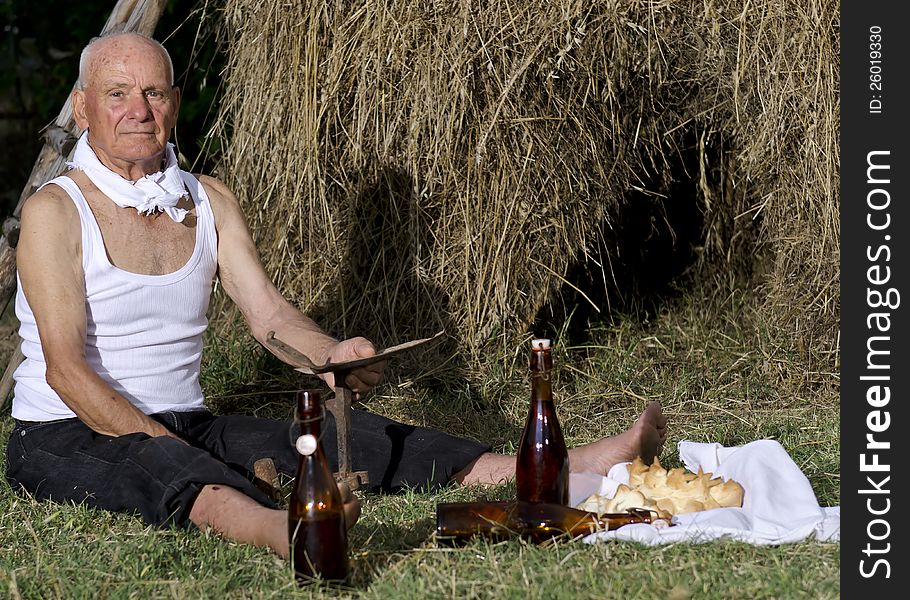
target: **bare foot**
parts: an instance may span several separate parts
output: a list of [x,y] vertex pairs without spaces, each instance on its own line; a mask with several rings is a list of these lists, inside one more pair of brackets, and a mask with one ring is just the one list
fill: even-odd
[[[604,438],[583,446],[569,450],[569,463],[571,472],[593,472],[605,476],[611,467],[618,463],[631,461],[639,455],[648,463],[661,452],[667,433],[667,424],[659,402],[655,401],[650,404],[629,429],[617,436]],[[470,463],[461,471],[453,476],[453,480],[462,484],[497,484],[507,481],[515,476],[516,459],[514,455],[505,455],[490,453],[485,453]]]
[[203,531],[209,530],[225,538],[258,546],[270,547],[277,555],[287,558],[289,552],[288,539],[288,520],[287,511],[265,507],[236,489],[225,485],[205,485],[200,491],[195,500],[189,515],[192,522]]
[[569,450],[570,471],[575,472],[593,472],[605,476],[612,466],[619,463],[631,461],[640,455],[647,465],[661,453],[667,434],[667,419],[662,413],[660,402],[652,401],[631,427],[621,434],[611,437],[606,437],[591,443]]

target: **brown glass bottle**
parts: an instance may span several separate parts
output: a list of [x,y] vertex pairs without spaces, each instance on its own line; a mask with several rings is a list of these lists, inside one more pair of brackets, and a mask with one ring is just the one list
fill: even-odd
[[600,515],[558,504],[515,501],[496,501],[489,502],[438,503],[436,508],[437,542],[444,544],[457,544],[476,536],[480,536],[499,541],[515,536],[520,536],[540,544],[555,537],[587,535],[599,531],[613,530],[630,523],[652,523],[652,515],[648,511],[638,510]]
[[534,339],[532,343],[530,356],[531,399],[529,412],[517,451],[516,470],[517,497],[520,501],[549,503],[567,505],[569,496],[569,465],[568,452],[556,413],[551,381],[552,359],[549,339]]
[[299,456],[298,467],[289,505],[288,523],[291,559],[297,581],[301,583],[317,578],[328,581],[344,581],[348,576],[347,533],[342,499],[323,450],[321,432],[324,415],[320,392],[313,390],[305,390],[297,392],[297,416],[300,426],[300,437],[296,445]]

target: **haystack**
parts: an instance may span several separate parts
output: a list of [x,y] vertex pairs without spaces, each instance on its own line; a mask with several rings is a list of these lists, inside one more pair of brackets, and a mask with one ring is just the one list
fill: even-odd
[[838,5],[836,1],[659,0],[507,0],[491,3],[402,0],[322,3],[297,0],[226,0],[222,22],[229,55],[217,134],[229,139],[220,172],[238,194],[268,269],[282,290],[336,334],[365,334],[384,344],[447,330],[469,355],[484,349],[498,335],[524,334],[538,313],[573,288],[577,302],[599,304],[571,275],[582,266],[590,281],[610,292],[674,261],[683,269],[720,281],[743,280],[763,293],[768,320],[804,346],[829,350],[835,346],[839,311],[838,138]]

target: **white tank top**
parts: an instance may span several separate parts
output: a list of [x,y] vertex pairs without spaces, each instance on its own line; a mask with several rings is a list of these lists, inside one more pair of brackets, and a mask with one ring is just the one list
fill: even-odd
[[[198,180],[189,173],[180,172],[196,206],[196,239],[193,253],[187,263],[177,271],[163,275],[148,275],[129,272],[112,265],[107,257],[100,229],[80,189],[69,177],[62,176],[50,181],[64,189],[77,207],[81,223],[81,241],[86,293],[86,358],[91,367],[115,390],[146,414],[170,410],[186,411],[203,407],[203,396],[199,381],[203,334],[208,324],[206,315],[217,265],[217,240],[214,218],[207,195]],[[46,366],[35,320],[17,275],[16,315],[19,320],[24,360],[14,373],[15,387],[12,416],[18,420],[45,421],[76,416],[46,382]]]

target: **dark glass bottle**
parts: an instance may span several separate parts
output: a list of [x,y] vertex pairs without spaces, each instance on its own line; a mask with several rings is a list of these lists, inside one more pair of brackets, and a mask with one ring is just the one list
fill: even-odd
[[630,523],[652,523],[652,516],[650,512],[642,510],[600,515],[558,504],[525,502],[521,501],[495,501],[488,502],[438,503],[436,510],[436,530],[437,542],[444,544],[457,544],[476,536],[480,536],[499,541],[515,536],[520,536],[537,543],[545,542],[555,537],[587,535],[599,531],[613,530]]
[[518,446],[516,468],[517,499],[521,501],[549,503],[567,505],[569,496],[569,465],[568,452],[556,413],[551,381],[552,361],[550,341],[546,339],[534,339],[531,344],[530,360],[531,397],[529,414]]
[[347,532],[341,496],[323,450],[321,432],[324,414],[320,393],[314,390],[305,390],[297,392],[297,416],[300,426],[300,435],[296,444],[299,457],[298,467],[288,509],[288,522],[291,560],[298,583],[303,583],[317,577],[327,581],[345,581],[348,575]]

